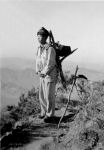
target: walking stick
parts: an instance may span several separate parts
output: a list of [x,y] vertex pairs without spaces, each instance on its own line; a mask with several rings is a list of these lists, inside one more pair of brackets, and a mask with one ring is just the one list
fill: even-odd
[[75,86],[77,72],[78,70],[78,66],[76,67],[75,76],[74,74],[75,77],[70,91],[68,100],[64,113],[60,119],[58,125],[58,129],[59,127],[61,122],[66,112],[68,105],[70,101],[71,94],[73,90],[74,84]]

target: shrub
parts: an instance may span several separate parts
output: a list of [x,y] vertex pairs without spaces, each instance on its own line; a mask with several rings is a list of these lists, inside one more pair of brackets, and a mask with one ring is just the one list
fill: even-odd
[[0,123],[1,135],[4,135],[5,133],[10,131],[13,130],[14,126],[15,126],[16,122],[18,122],[22,120],[23,125],[25,121],[25,125],[26,124],[26,120],[28,121],[29,116],[32,115],[36,115],[40,110],[39,100],[38,98],[39,96],[38,91],[34,90],[36,89],[34,88],[29,91],[28,92],[26,97],[25,94],[21,94],[18,104],[18,106],[7,106],[6,110],[4,111],[6,112],[2,112],[0,120]]

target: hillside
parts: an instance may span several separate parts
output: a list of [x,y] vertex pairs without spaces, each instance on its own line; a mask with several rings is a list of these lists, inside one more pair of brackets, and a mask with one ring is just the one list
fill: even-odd
[[[36,87],[36,89],[39,85],[39,78],[35,73],[35,60],[31,59],[13,58],[2,58],[1,61],[0,75],[1,81],[1,99],[2,107],[3,107],[9,104],[17,104],[19,96],[24,92],[29,90],[33,87]],[[83,74],[87,76],[89,80],[93,81],[104,80],[104,73],[101,68],[100,71],[96,70],[90,68],[90,69],[84,67],[83,64],[78,64],[79,68],[78,74]],[[68,61],[64,61],[62,65],[64,71],[70,71],[70,74],[74,73],[77,64]]]
[[[17,106],[10,106],[6,108],[2,111],[2,114],[0,122],[1,136],[0,134],[1,146],[2,150],[7,149],[7,150],[11,149],[18,150],[16,149],[27,150],[83,150],[104,150],[104,82],[92,82],[94,83],[87,82],[87,84],[83,86],[81,80],[78,84],[81,90],[79,93],[80,97],[79,101],[76,97],[74,100],[71,96],[67,109],[66,109],[68,98],[64,95],[68,93],[61,91],[60,89],[60,94],[56,96],[55,111],[55,115],[48,120],[40,119],[39,116],[40,112],[40,108],[38,96],[38,91],[32,89],[26,96],[22,96]],[[64,114],[65,110],[67,112]]]
[[8,104],[17,104],[19,97],[21,94],[22,93],[26,92],[27,91],[33,87],[38,87],[39,83],[39,79],[37,75],[35,74],[35,70],[31,69],[17,70],[10,69],[6,68],[2,68],[1,70],[0,68],[1,76],[1,101],[2,107],[6,106]]

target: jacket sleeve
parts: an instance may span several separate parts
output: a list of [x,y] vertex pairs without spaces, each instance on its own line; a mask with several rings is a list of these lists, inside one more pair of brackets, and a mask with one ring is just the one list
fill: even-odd
[[36,55],[36,72],[37,74],[40,70],[39,65],[39,61],[38,54],[39,50],[38,48]]
[[48,57],[47,62],[45,67],[42,71],[41,73],[45,75],[51,74],[50,73],[54,68],[56,65],[56,53],[53,47],[49,47],[48,52]]
[[39,71],[37,60],[36,58],[36,73],[40,72]]

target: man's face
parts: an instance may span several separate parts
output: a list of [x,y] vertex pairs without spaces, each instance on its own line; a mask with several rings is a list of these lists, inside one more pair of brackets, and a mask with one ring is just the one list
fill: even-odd
[[47,37],[42,35],[38,35],[38,42],[41,44],[45,44],[46,42]]

